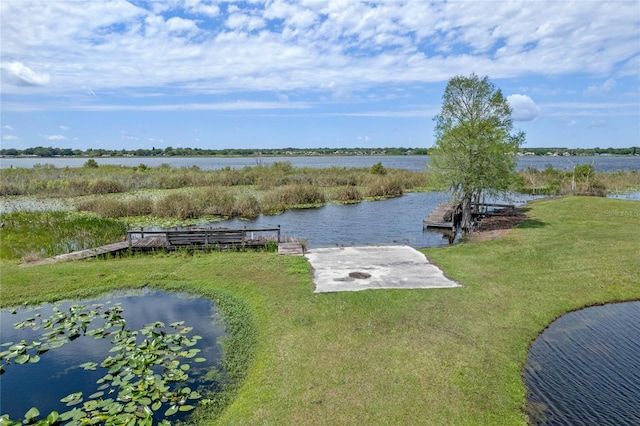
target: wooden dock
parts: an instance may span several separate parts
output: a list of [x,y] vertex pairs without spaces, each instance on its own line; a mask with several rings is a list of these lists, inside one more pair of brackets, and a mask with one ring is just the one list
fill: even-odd
[[[435,228],[451,230],[455,232],[461,220],[462,213],[460,204],[455,206],[451,203],[442,203],[435,208],[423,221],[423,228]],[[510,216],[515,214],[515,205],[511,204],[483,203],[479,203],[471,205],[471,217],[476,222],[486,217],[497,216]]]
[[278,245],[278,254],[284,255],[304,256],[304,248],[300,242],[283,242]]
[[423,228],[437,228],[444,229],[455,230],[454,221],[454,209],[452,203],[442,203],[435,208],[423,221]]
[[145,252],[158,250],[173,251],[180,249],[201,250],[209,249],[216,250],[222,250],[236,248],[261,248],[273,243],[277,244],[279,254],[288,255],[304,255],[303,247],[301,242],[292,240],[285,242],[281,241],[280,228],[272,228],[250,229],[245,228],[238,230],[222,228],[207,229],[148,231],[141,229],[128,232],[126,241],[110,244],[95,248],[76,251],[29,263],[31,265],[86,259],[106,255],[115,255],[126,252]]

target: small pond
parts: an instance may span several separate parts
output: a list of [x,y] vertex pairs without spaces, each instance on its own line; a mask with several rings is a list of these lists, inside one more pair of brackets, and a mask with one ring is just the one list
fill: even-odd
[[528,360],[524,370],[524,377],[529,392],[527,409],[532,425],[640,425],[640,302],[627,302],[587,308],[567,314],[552,323],[536,340],[530,349]]
[[[175,333],[169,324],[184,321],[184,326],[194,328],[186,336],[192,337],[201,336],[197,343],[185,350],[197,349],[198,362],[192,362],[188,374],[187,386],[194,390],[215,389],[222,373],[220,369],[222,349],[218,342],[225,333],[217,311],[210,299],[160,291],[141,290],[113,293],[99,299],[76,301],[66,301],[52,305],[48,304],[34,307],[0,311],[1,343],[41,340],[45,329],[16,329],[14,324],[41,314],[43,318],[50,318],[56,306],[61,312],[68,312],[72,305],[121,307],[127,330],[137,330],[161,320],[166,326],[166,333]],[[85,402],[101,386],[96,383],[109,369],[99,365],[108,356],[114,356],[110,337],[98,338],[83,334],[67,343],[39,355],[40,359],[37,363],[27,362],[19,366],[15,357],[9,365],[3,360],[5,371],[0,377],[0,414],[8,414],[12,420],[22,419],[25,413],[32,407],[37,407],[43,416],[54,410],[61,413],[72,409],[59,399],[82,390]],[[88,328],[104,327],[104,319],[96,317]],[[172,421],[186,418],[189,412],[179,412],[168,418]],[[98,363],[96,370],[86,370],[79,365],[87,362]],[[167,407],[155,411],[157,420],[163,418]],[[215,369],[221,373],[213,376],[209,373]],[[5,351],[9,348],[5,344],[0,351]],[[138,345],[144,336],[138,335]],[[197,400],[190,403],[197,406]],[[116,392],[109,397],[116,397]],[[73,407],[83,407],[79,404]]]

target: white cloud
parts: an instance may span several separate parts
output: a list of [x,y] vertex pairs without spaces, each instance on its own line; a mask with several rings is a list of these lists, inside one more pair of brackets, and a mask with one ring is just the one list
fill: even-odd
[[122,139],[135,140],[140,140],[140,138],[127,133],[127,132],[122,131],[121,133],[121,137]]
[[561,76],[576,72],[593,75],[618,75],[615,68],[624,66],[627,74],[637,73],[639,25],[636,2],[582,2],[578,8],[574,3],[549,1],[529,2],[480,2],[463,1],[443,2],[388,1],[376,2],[308,1],[303,2],[276,0],[265,5],[252,2],[239,2],[222,8],[214,1],[185,0],[179,3],[150,2],[142,6],[127,2],[85,1],[35,1],[31,3],[38,13],[16,1],[2,2],[2,24],[3,57],[17,65],[2,66],[15,87],[3,87],[3,91],[24,95],[27,89],[16,85],[37,85],[53,94],[77,93],[78,87],[90,87],[91,93],[120,93],[126,89],[127,97],[149,88],[179,88],[190,93],[215,93],[239,91],[303,91],[316,94],[323,83],[334,81],[340,90],[349,91],[389,84],[444,82],[452,76],[475,71],[495,79],[537,75]]
[[12,131],[15,130],[12,126],[8,125],[4,125],[3,128],[3,129]]
[[191,13],[205,15],[211,17],[217,17],[220,13],[220,8],[216,4],[212,4],[212,2],[196,0],[185,0],[184,5],[186,10]]
[[1,138],[4,140],[19,140],[19,138],[17,136],[13,135],[5,135]]
[[545,109],[545,116],[558,116],[562,117],[591,116],[595,117],[612,116],[638,116],[638,103],[621,103],[603,102],[599,103],[593,102],[558,102],[556,103],[545,103],[541,106]]
[[239,100],[234,102],[204,103],[159,104],[147,105],[116,104],[64,105],[57,104],[47,105],[43,104],[39,105],[24,105],[10,104],[8,109],[15,111],[20,111],[24,112],[29,111],[55,110],[74,111],[185,111],[242,111],[283,109],[292,110],[306,109],[311,108],[314,104],[302,102],[272,102],[250,101]]
[[197,31],[198,28],[195,22],[191,20],[185,19],[178,17],[172,17],[166,21],[166,25],[170,32],[184,32]]
[[48,140],[64,140],[68,139],[63,135],[59,134],[55,135],[44,135],[44,138]]
[[617,84],[614,79],[610,78],[601,84],[592,85],[587,88],[585,92],[588,95],[596,95],[605,94],[609,92],[615,88]]
[[0,67],[2,70],[3,80],[11,84],[18,86],[42,86],[48,84],[50,80],[49,74],[45,73],[38,73],[22,63],[15,61],[17,62],[2,63]]
[[507,96],[507,100],[512,109],[512,119],[515,121],[530,121],[534,120],[540,116],[540,109],[529,96],[520,94],[515,94]]
[[64,125],[60,125],[58,128],[63,131],[66,131],[70,129],[68,127]]
[[262,18],[254,16],[247,15],[239,13],[234,13],[229,16],[225,24],[228,27],[234,30],[244,30],[249,32],[265,27],[265,22]]
[[595,128],[602,127],[606,125],[606,121],[604,120],[594,120],[590,122],[590,127]]

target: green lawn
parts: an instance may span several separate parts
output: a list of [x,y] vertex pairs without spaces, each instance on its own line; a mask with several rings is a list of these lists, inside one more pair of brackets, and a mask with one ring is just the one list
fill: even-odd
[[313,294],[312,273],[305,259],[266,253],[220,253],[189,255],[161,255],[24,267],[8,261],[1,261],[1,302],[2,306],[74,296],[79,297],[116,288],[150,286],[229,296],[254,326],[243,340],[252,344],[248,354],[252,360],[240,389],[217,423],[222,424],[263,424],[328,425],[361,424],[506,425],[527,424],[524,409],[526,392],[521,375],[529,344],[555,318],[568,311],[603,302],[640,299],[640,203],[635,201],[575,197],[537,202],[531,205],[530,219],[500,240],[423,251],[452,278],[465,285],[461,288],[428,290],[375,290],[351,293]]

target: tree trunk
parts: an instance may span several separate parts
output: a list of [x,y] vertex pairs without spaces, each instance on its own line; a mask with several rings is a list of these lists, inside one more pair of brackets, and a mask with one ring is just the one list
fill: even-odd
[[466,232],[471,230],[472,224],[471,197],[462,200],[462,214],[461,225],[462,229]]

